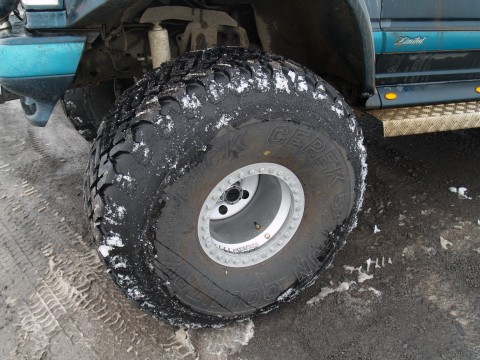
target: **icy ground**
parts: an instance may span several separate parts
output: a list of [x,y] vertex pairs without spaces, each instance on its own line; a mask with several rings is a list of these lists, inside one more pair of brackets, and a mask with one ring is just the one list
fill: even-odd
[[[0,359],[281,359],[285,358],[306,359],[393,359],[416,358],[480,359],[480,159],[480,130],[390,139],[380,138],[381,129],[369,118],[361,119],[367,140],[369,172],[366,198],[357,228],[326,274],[314,285],[292,303],[284,305],[278,310],[257,318],[220,329],[185,330],[164,325],[138,310],[120,294],[104,270],[90,244],[90,236],[84,219],[82,194],[83,174],[90,146],[70,127],[59,108],[45,129],[32,128],[26,124],[17,103],[2,105],[0,116]],[[109,219],[114,222],[122,218],[122,209],[112,208]],[[119,246],[119,239],[111,238],[112,245]],[[128,176],[117,181],[129,182]],[[139,145],[138,152],[147,150]]]

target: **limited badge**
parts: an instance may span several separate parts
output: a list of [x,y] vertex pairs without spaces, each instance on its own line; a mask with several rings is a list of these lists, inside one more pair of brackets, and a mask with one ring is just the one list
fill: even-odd
[[419,36],[417,37],[401,36],[397,36],[396,43],[395,41],[394,46],[416,45],[423,45],[427,37],[423,37]]

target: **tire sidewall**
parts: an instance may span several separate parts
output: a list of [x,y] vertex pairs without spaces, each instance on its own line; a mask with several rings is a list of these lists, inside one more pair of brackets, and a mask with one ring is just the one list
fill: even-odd
[[[326,135],[311,127],[299,123],[276,121],[252,121],[247,125],[236,128],[229,128],[224,135],[218,136],[210,145],[210,149],[201,162],[190,168],[189,172],[180,178],[164,193],[161,214],[156,224],[155,245],[157,251],[156,268],[168,274],[170,290],[183,302],[200,312],[208,314],[241,315],[251,313],[270,304],[294,284],[299,284],[316,273],[322,267],[331,247],[329,234],[350,214],[354,199],[354,179],[353,170],[346,159],[344,150]],[[306,196],[304,217],[298,230],[286,246],[273,257],[265,261],[253,255],[250,266],[237,269],[212,260],[201,247],[197,227],[199,214],[205,200],[222,178],[242,167],[263,162],[268,162],[284,166],[295,173],[301,182]]]

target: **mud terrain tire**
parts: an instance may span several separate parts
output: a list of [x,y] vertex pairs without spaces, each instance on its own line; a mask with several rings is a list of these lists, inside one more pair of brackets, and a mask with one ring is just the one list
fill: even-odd
[[[100,255],[118,286],[142,308],[170,323],[196,327],[213,325],[267,311],[295,297],[303,288],[312,283],[344,243],[347,235],[355,225],[363,197],[366,168],[362,134],[351,111],[336,91],[312,72],[280,57],[252,50],[230,48],[193,52],[148,74],[122,95],[103,123],[93,147],[85,184],[86,209]],[[211,198],[217,199],[215,191],[225,191],[224,182],[235,185],[250,174],[272,175],[274,184],[284,182],[291,193],[292,206],[286,216],[294,218],[264,245],[236,253],[208,244],[203,230],[208,228]],[[294,217],[296,209],[303,208],[301,217]],[[289,233],[290,224],[297,227]],[[300,182],[292,181],[295,175]]]

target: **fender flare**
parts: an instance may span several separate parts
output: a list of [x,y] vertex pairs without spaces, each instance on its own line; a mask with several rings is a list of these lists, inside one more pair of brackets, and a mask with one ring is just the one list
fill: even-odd
[[347,0],[356,18],[362,41],[364,64],[364,89],[365,97],[369,97],[375,93],[375,51],[373,37],[373,32],[368,9],[364,0]]
[[375,54],[372,28],[368,11],[365,0],[298,0],[294,2],[290,0],[252,0],[258,34],[264,50],[270,51],[291,59],[311,69],[326,79],[345,95],[350,94],[356,98],[367,98],[375,93]]

